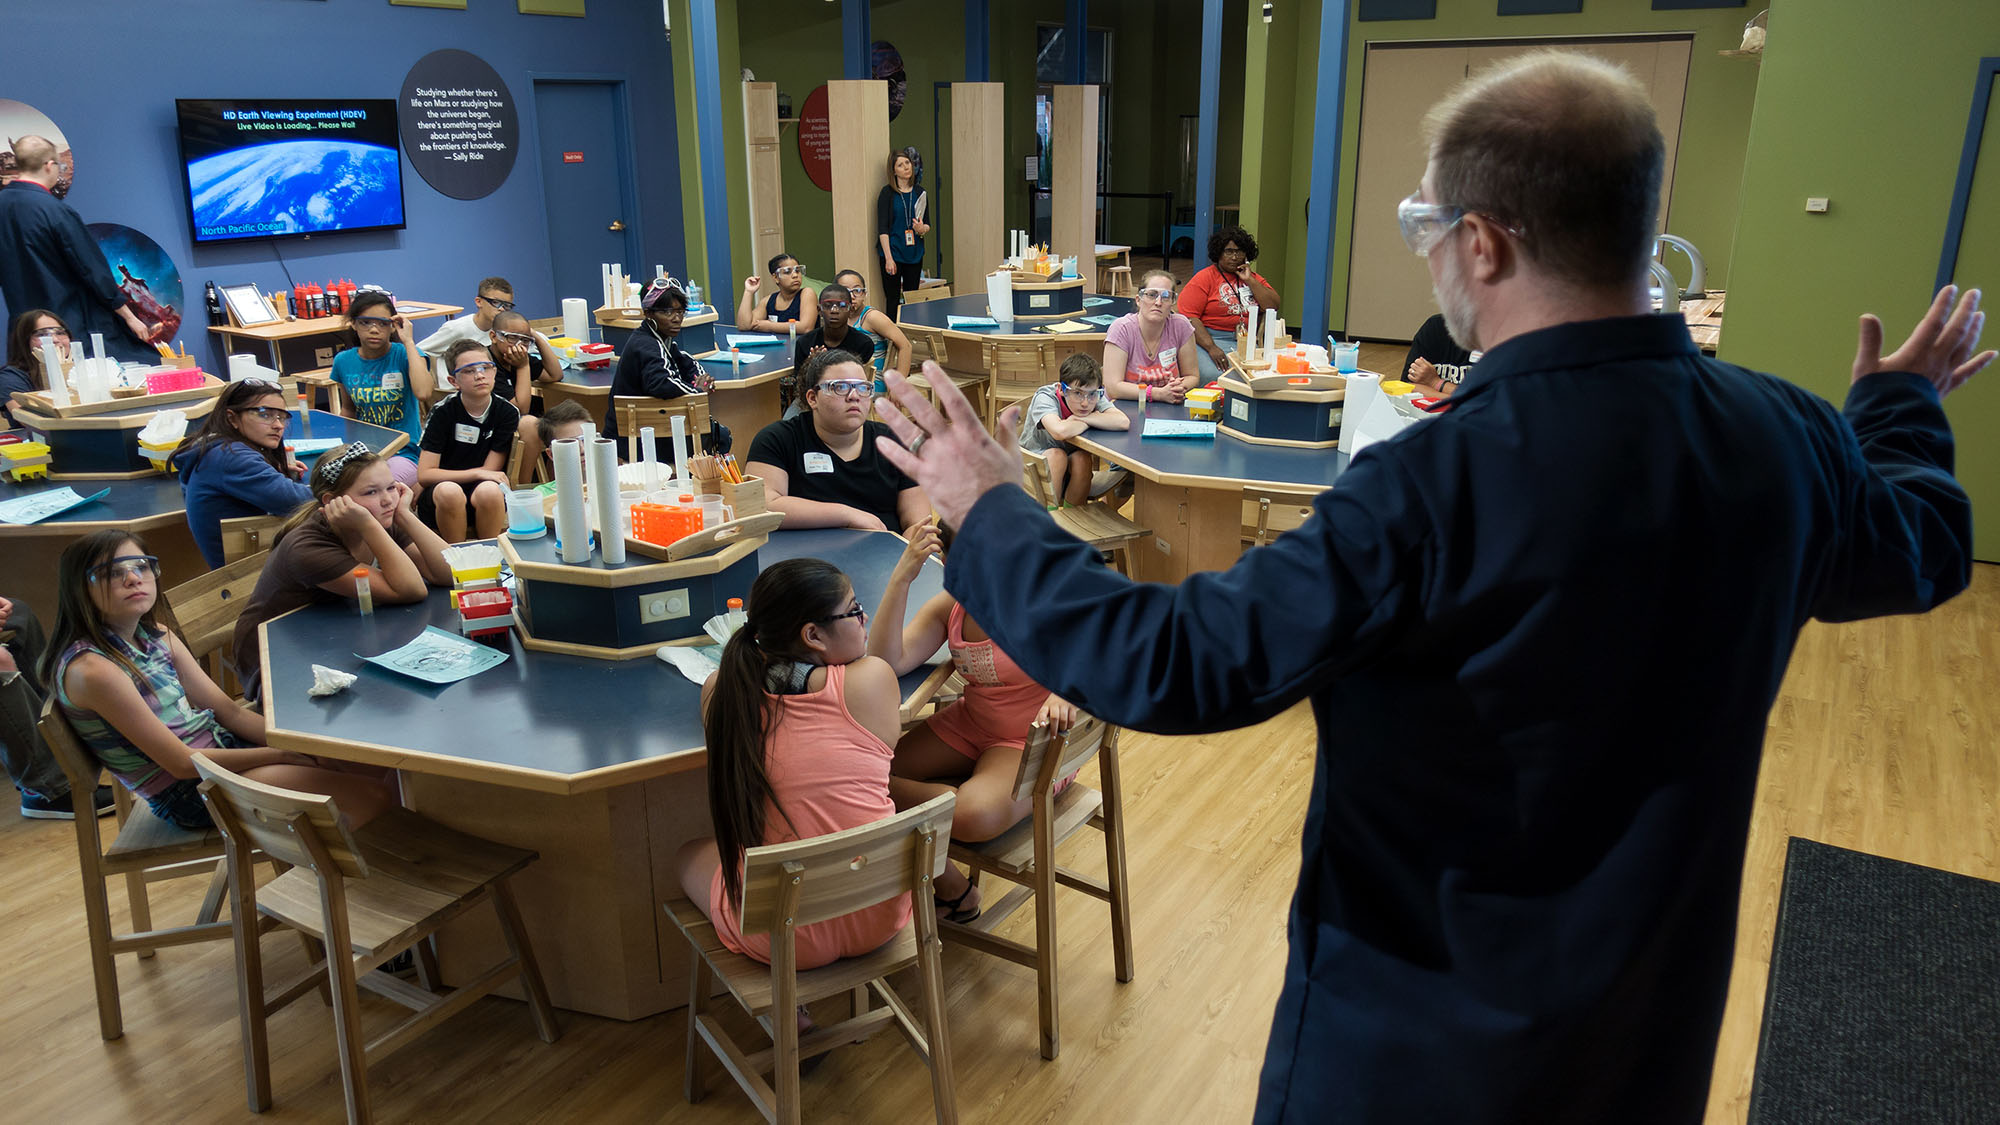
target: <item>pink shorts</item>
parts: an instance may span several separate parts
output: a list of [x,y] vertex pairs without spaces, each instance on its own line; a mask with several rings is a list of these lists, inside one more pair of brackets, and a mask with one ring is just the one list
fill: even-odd
[[1008,738],[993,734],[977,721],[962,699],[948,705],[928,720],[929,728],[944,744],[975,763],[990,749],[999,748],[1024,749],[1025,737]]
[[418,464],[416,460],[396,454],[386,458],[395,480],[407,486],[414,492],[419,491],[418,478]]

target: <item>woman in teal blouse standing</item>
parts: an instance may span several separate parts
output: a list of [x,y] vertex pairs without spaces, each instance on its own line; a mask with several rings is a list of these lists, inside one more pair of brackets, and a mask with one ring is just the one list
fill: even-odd
[[894,152],[890,160],[890,182],[881,189],[877,203],[878,237],[883,258],[883,310],[891,321],[895,320],[903,293],[916,290],[921,282],[925,235],[932,229],[925,220],[927,212],[927,194],[917,186],[921,163],[919,154],[913,146]]

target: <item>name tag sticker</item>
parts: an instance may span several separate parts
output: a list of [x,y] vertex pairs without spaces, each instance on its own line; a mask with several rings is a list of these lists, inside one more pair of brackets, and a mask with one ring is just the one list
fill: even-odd
[[401,371],[388,371],[383,373],[380,385],[383,390],[394,391],[402,391],[404,384],[404,377]]
[[804,469],[809,474],[833,473],[834,469],[833,459],[829,454],[810,452],[805,452],[803,456]]
[[470,424],[460,423],[454,425],[454,438],[458,443],[469,444],[477,444],[480,438],[479,428]]

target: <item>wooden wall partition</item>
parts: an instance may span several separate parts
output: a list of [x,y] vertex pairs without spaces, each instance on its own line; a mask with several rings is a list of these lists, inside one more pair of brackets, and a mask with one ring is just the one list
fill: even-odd
[[1052,253],[1066,257],[1075,255],[1086,292],[1095,292],[1095,248],[1098,182],[1097,177],[1099,141],[1099,88],[1094,85],[1059,85],[1054,87],[1054,118],[1051,138],[1052,230]]
[[[767,261],[784,250],[784,229],[782,203],[782,169],[780,161],[780,126],[778,118],[775,82],[744,82],[743,86],[746,150],[746,179],[751,237],[751,271],[764,278],[758,300],[775,290],[776,280],[768,275]],[[714,300],[717,308],[733,308],[740,299],[740,288],[733,288],[726,293],[718,292]],[[732,286],[740,284],[740,279],[726,279]],[[719,289],[725,279],[716,280]]]
[[980,292],[981,279],[995,268],[1005,256],[1005,172],[1004,131],[1005,84],[956,82],[951,85],[952,121],[950,215],[951,256],[946,274],[955,281],[954,293]]
[[835,263],[811,264],[812,273],[829,281],[837,269],[852,269],[864,274],[869,287],[870,303],[880,306],[884,289],[875,209],[880,190],[888,181],[887,162],[890,150],[887,84],[879,80],[836,80],[828,83],[832,189],[831,198]]

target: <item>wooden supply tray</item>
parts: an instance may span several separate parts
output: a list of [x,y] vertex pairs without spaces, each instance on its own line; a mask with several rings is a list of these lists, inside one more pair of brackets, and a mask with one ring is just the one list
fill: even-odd
[[86,404],[73,402],[67,406],[57,406],[48,390],[18,392],[15,396],[16,405],[25,405],[35,413],[48,418],[71,418],[152,408],[164,408],[176,403],[212,397],[227,385],[225,381],[205,372],[202,386],[154,394],[143,394],[121,397],[116,396],[106,401]]

